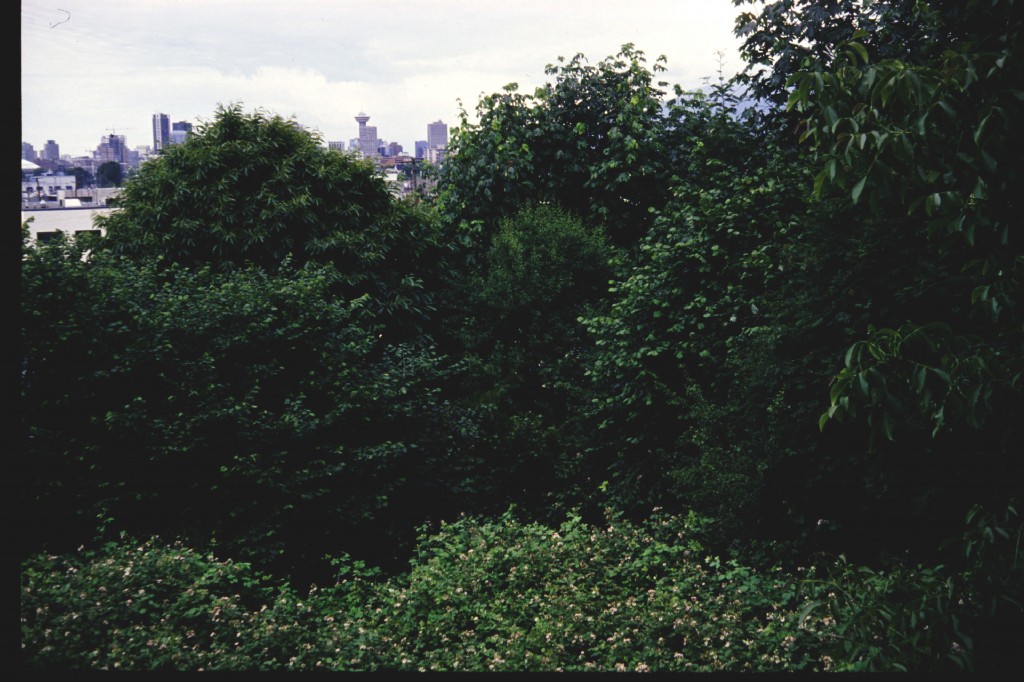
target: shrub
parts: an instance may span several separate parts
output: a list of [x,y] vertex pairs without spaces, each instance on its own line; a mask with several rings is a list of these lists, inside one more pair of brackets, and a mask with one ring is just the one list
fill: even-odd
[[315,634],[315,630],[297,627],[309,613],[288,589],[275,590],[267,578],[256,574],[248,564],[222,561],[175,543],[167,545],[152,541],[110,543],[97,550],[84,550],[65,556],[39,554],[22,565],[21,616],[23,661],[28,668],[127,670],[183,669],[196,670],[264,669],[283,666],[288,653]]
[[521,523],[508,513],[495,522],[465,517],[443,526],[436,535],[421,537],[419,552],[409,572],[378,586],[357,619],[331,634],[334,642],[320,642],[327,652],[337,650],[334,668],[452,671],[760,671],[821,669],[815,651],[822,635],[820,621],[797,619],[800,602],[796,582],[778,569],[762,571],[701,554],[698,519],[656,515],[648,522],[637,526],[611,514],[603,527],[591,526],[572,516],[556,529],[533,523]]
[[659,516],[639,526],[611,514],[601,528],[571,517],[556,529],[516,520],[509,512],[497,521],[464,517],[420,538],[420,549],[408,573],[381,581],[357,561],[338,559],[338,583],[326,589],[312,587],[304,599],[288,586],[277,586],[246,564],[223,561],[176,544],[123,541],[68,556],[36,555],[22,566],[22,649],[29,668],[105,669],[256,670],[260,669],[551,671],[707,671],[814,670],[823,667],[816,653],[823,636],[822,621],[798,618],[798,583],[778,569],[762,571],[702,554],[699,519]]

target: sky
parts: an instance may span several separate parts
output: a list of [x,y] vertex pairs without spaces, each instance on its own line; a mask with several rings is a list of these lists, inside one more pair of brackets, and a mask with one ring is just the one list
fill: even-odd
[[104,134],[124,135],[129,148],[152,144],[152,115],[157,112],[196,124],[212,121],[219,106],[238,104],[248,113],[259,110],[291,119],[321,134],[323,140],[348,140],[358,136],[355,115],[365,112],[383,140],[399,143],[410,153],[416,140],[426,140],[426,124],[439,120],[455,127],[464,108],[473,120],[478,99],[515,81],[526,94],[549,80],[544,66],[581,52],[592,65],[616,53],[628,42],[644,53],[651,68],[659,55],[667,57],[667,71],[659,79],[690,89],[700,87],[706,78],[717,78],[720,53],[726,77],[743,68],[732,26],[739,9],[726,0],[21,0],[21,65],[22,139],[40,151],[48,139],[57,141],[62,155],[82,156],[94,150]]

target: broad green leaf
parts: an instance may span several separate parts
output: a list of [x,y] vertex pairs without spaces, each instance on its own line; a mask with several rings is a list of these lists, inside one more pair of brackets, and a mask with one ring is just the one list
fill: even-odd
[[857,204],[866,184],[867,176],[865,175],[856,183],[851,192],[851,197],[854,204]]

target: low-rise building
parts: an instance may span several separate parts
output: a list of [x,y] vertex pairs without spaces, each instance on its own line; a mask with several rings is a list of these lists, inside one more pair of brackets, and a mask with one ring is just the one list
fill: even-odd
[[24,210],[20,213],[23,225],[27,220],[31,240],[36,243],[46,243],[60,232],[70,235],[91,234],[102,234],[102,230],[94,223],[95,216],[108,214],[114,209],[102,207],[84,207],[53,208],[34,210]]

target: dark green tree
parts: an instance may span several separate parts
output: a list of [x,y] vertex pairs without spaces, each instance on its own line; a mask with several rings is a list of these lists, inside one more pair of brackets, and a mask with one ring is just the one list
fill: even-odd
[[944,529],[985,498],[1005,501],[1022,497],[1020,452],[1024,441],[1016,416],[1024,406],[1019,379],[1024,368],[1024,329],[1020,316],[1022,248],[1014,229],[1020,209],[1021,101],[1023,94],[1019,44],[1024,11],[1013,2],[969,2],[958,8],[921,9],[951,39],[930,59],[874,58],[861,41],[871,37],[856,32],[827,67],[814,64],[791,78],[790,107],[803,118],[803,135],[820,154],[816,187],[824,195],[842,197],[870,220],[884,215],[901,234],[914,237],[900,245],[903,259],[932,259],[939,266],[929,283],[928,303],[893,323],[879,321],[849,348],[842,368],[832,385],[828,409],[821,419],[826,430],[840,419],[863,420],[870,433],[870,446],[890,460],[895,470],[928,485],[913,486],[921,520]]
[[593,343],[579,319],[600,310],[620,255],[600,228],[587,228],[578,218],[553,204],[530,205],[503,219],[483,257],[480,269],[470,271],[460,282],[459,308],[451,315],[458,346],[467,360],[463,378],[467,401],[494,407],[489,419],[481,427],[492,437],[497,457],[493,464],[509,486],[507,495],[519,505],[544,514],[554,495],[569,497],[583,437],[575,420],[591,394],[584,371]]
[[97,168],[96,180],[99,186],[104,188],[115,187],[121,187],[123,180],[123,172],[120,164],[116,162],[105,162]]
[[117,200],[118,210],[99,220],[106,231],[105,249],[134,258],[161,257],[166,264],[176,263],[190,267],[209,265],[222,272],[250,264],[274,271],[288,256],[293,267],[311,262],[335,265],[340,275],[337,292],[349,300],[368,294],[370,308],[417,330],[432,308],[432,293],[443,273],[447,250],[436,223],[411,205],[394,201],[383,180],[368,163],[323,147],[318,138],[293,122],[262,112],[247,113],[237,104],[219,108],[212,122],[200,125],[184,144],[171,146],[162,156],[144,165]]
[[27,248],[23,279],[24,444],[43,471],[26,490],[25,508],[35,510],[41,543],[58,536],[69,543],[94,527],[185,535],[199,542],[213,539],[260,560],[280,559],[288,546],[290,567],[299,566],[329,545],[354,543],[388,561],[418,523],[483,505],[493,491],[494,475],[480,464],[486,449],[477,445],[475,408],[451,405],[444,391],[455,375],[454,362],[436,347],[434,309],[443,291],[448,250],[437,222],[425,212],[394,200],[370,165],[326,149],[293,122],[259,113],[246,115],[236,106],[221,109],[212,123],[143,168],[128,183],[115,211],[101,221],[108,234],[84,261],[82,246],[60,243],[49,249]]
[[419,523],[472,507],[475,494],[488,492],[475,442],[473,414],[448,402],[442,392],[452,364],[420,342],[384,343],[382,325],[366,297],[349,301],[331,294],[338,273],[330,266],[311,265],[274,273],[248,268],[225,273],[158,263],[135,263],[102,251],[83,261],[83,246],[56,240],[49,246],[27,249],[22,278],[21,445],[27,466],[19,504],[30,543],[44,547],[69,546],[92,538],[95,530],[184,537],[201,544],[216,540],[226,552],[284,570],[313,570],[325,552],[341,548],[391,562]]
[[615,244],[635,243],[650,222],[650,211],[663,203],[670,160],[663,153],[661,139],[665,83],[654,83],[655,75],[664,69],[662,57],[649,70],[644,54],[629,43],[617,54],[591,66],[582,54],[545,67],[551,80],[531,95],[519,93],[518,84],[509,84],[502,91],[482,98],[477,107],[478,123],[470,123],[466,112],[453,135],[439,185],[441,205],[450,221],[482,225],[486,233],[477,245],[486,244],[500,220],[528,202],[550,201],[578,215],[585,224],[602,225]]
[[775,413],[792,401],[775,369],[781,358],[767,358],[782,332],[775,322],[784,303],[779,291],[793,274],[788,260],[808,206],[807,175],[799,160],[771,143],[770,135],[739,115],[727,102],[698,96],[680,99],[676,113],[686,165],[679,167],[673,195],[639,245],[637,261],[613,286],[610,310],[584,321],[598,344],[588,371],[594,382],[593,422],[597,436],[591,450],[595,484],[605,478],[608,496],[617,506],[644,514],[654,506],[689,509],[741,524],[758,501],[767,468],[780,452]]
[[[861,34],[860,43],[876,58],[893,58],[915,62],[935,58],[960,31],[957,23],[963,12],[963,2],[922,3],[915,0],[889,0],[865,2],[858,0],[772,0],[761,4],[757,11],[740,11],[735,22],[735,34],[744,40],[740,51],[748,64],[739,81],[752,85],[752,95],[780,106],[784,105],[789,94],[787,79],[811,65],[826,67],[832,63],[844,43],[856,33]],[[755,4],[753,0],[732,0],[737,7]],[[940,15],[946,15],[947,21],[940,20]]]
[[515,400],[519,406],[561,413],[565,398],[563,391],[579,381],[580,359],[591,343],[578,318],[602,302],[614,270],[616,252],[599,229],[588,229],[572,215],[551,204],[524,208],[502,221],[488,252],[485,274],[475,279],[472,288],[476,293],[472,309],[474,316],[469,324],[476,336],[472,347],[477,353],[495,364],[504,381],[514,382],[513,393],[521,395],[524,400]]
[[79,167],[75,167],[72,171],[76,179],[76,188],[85,188],[91,186],[93,182],[93,175],[83,168]]

